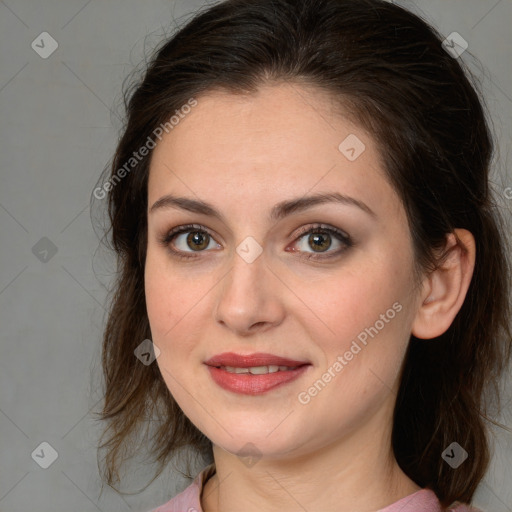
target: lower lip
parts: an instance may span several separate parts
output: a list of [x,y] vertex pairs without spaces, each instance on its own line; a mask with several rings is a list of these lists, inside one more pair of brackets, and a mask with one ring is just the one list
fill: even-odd
[[213,379],[218,385],[224,389],[238,393],[252,395],[256,395],[264,393],[295,380],[305,373],[310,365],[308,364],[299,367],[293,370],[281,371],[259,375],[230,373],[223,369],[211,366],[207,366]]

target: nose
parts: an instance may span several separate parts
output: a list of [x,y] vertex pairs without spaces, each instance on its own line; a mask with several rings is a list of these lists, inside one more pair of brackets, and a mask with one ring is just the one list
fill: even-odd
[[262,332],[277,326],[283,321],[285,314],[284,304],[280,296],[283,286],[268,266],[264,251],[253,261],[247,260],[234,251],[231,270],[226,274],[219,286],[214,311],[215,321],[231,331],[238,336],[246,337],[257,332]]

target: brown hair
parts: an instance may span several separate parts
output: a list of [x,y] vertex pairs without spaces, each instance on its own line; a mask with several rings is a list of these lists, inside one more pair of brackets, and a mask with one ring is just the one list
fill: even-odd
[[[117,254],[118,270],[103,341],[105,400],[101,418],[108,420],[100,448],[105,449],[104,478],[110,486],[119,481],[118,469],[130,455],[128,441],[144,428],[159,474],[172,456],[186,446],[212,460],[211,442],[189,421],[170,394],[156,364],[145,366],[134,357],[134,349],[151,334],[145,305],[144,270],[147,239],[147,187],[150,153],[136,162],[120,181],[118,172],[163,123],[191,98],[219,88],[234,94],[249,94],[268,81],[289,81],[312,85],[329,93],[352,112],[356,120],[376,138],[390,180],[404,204],[410,226],[418,269],[426,273],[437,267],[436,250],[444,246],[447,234],[460,227],[471,231],[476,240],[476,264],[465,302],[449,329],[436,339],[427,341],[411,337],[403,367],[395,410],[392,441],[395,457],[405,473],[420,486],[434,489],[444,507],[456,500],[469,503],[488,466],[490,455],[486,423],[492,399],[499,398],[499,378],[510,361],[512,341],[510,325],[510,271],[503,221],[488,187],[493,144],[483,105],[466,66],[442,47],[442,37],[419,17],[398,6],[382,0],[228,0],[199,12],[156,51],[141,81],[125,94],[127,122],[109,171],[108,208],[113,248]],[[455,471],[441,457],[443,450],[455,440],[470,454],[468,459]]]

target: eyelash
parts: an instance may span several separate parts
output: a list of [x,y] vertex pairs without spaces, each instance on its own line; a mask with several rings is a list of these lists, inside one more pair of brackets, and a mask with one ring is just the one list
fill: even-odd
[[[324,253],[307,253],[299,257],[308,260],[321,260],[336,257],[349,248],[354,246],[354,242],[349,236],[339,229],[332,227],[326,227],[320,223],[312,226],[306,226],[300,230],[296,236],[296,240],[310,234],[328,234],[333,236],[346,246],[332,254],[322,255]],[[182,260],[187,260],[198,257],[197,253],[206,251],[195,251],[196,255],[183,252],[171,248],[171,242],[180,234],[191,232],[198,232],[207,234],[213,238],[213,236],[206,227],[198,224],[189,224],[174,228],[159,238],[159,243],[168,249],[172,256]]]

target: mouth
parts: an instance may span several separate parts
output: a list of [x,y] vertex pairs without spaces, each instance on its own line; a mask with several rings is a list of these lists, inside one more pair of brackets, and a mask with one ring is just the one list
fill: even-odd
[[266,374],[286,371],[295,370],[298,366],[295,367],[275,365],[247,367],[243,367],[223,366],[215,366],[229,373],[241,374],[262,375]]
[[273,355],[260,353],[248,355],[242,355],[231,353],[224,353],[213,357],[204,363],[207,367],[214,382],[222,388],[232,392],[253,395],[261,394],[291,382],[304,374],[311,365],[309,361],[300,361]]

